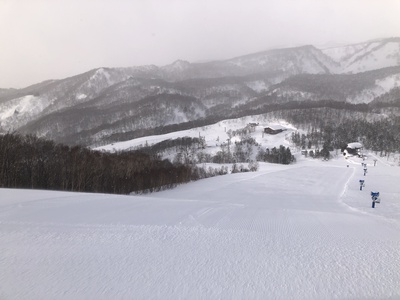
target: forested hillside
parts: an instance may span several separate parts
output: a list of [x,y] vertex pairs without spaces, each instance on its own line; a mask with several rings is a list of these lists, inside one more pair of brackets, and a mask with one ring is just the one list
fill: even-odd
[[193,179],[198,179],[195,171],[190,165],[174,164],[167,160],[162,160],[142,152],[108,153],[90,150],[80,146],[71,147],[32,136],[23,136],[16,134],[0,135],[0,187],[45,189],[69,191],[92,192],[127,194],[133,192],[153,191],[173,187],[180,183],[187,182]]

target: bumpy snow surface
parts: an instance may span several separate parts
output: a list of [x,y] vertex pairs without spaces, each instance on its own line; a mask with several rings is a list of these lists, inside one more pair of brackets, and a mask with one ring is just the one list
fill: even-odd
[[[0,299],[400,299],[400,166],[391,166],[379,159],[375,168],[371,155],[368,160],[368,172],[365,177],[360,161],[338,158],[328,162],[303,160],[292,166],[262,164],[258,172],[227,175],[195,182],[171,190],[144,196],[126,196],[4,189],[0,189]],[[380,191],[381,202],[372,209],[370,191]],[[365,189],[359,190],[359,179],[365,179]]]

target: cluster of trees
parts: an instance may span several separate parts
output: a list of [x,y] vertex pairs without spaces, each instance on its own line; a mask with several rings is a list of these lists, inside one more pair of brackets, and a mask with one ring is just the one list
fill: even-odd
[[220,150],[211,158],[213,163],[229,163],[244,162],[248,162],[252,161],[252,157],[255,149],[258,149],[259,145],[255,140],[255,139],[249,136],[245,136],[239,141],[232,143],[230,137],[226,142],[220,144]]
[[348,122],[341,124],[338,128],[338,132],[343,134],[338,137],[334,140],[344,141],[344,139],[355,141],[359,141],[363,144],[365,148],[373,150],[377,152],[386,153],[392,153],[400,150],[400,117],[392,119],[386,119],[370,123],[366,121]]
[[175,154],[174,163],[187,165],[192,164],[200,163],[211,162],[211,155],[206,155],[202,150],[206,148],[206,144],[205,137],[199,135],[199,138],[185,137],[180,137],[176,139],[171,139],[165,140],[149,146],[147,142],[144,146],[137,147],[137,150],[150,154],[156,157],[165,156],[165,154]]
[[[203,151],[207,146],[205,139],[202,135],[197,138],[185,137],[167,140],[151,145],[146,145],[137,149],[155,156],[161,156],[167,153],[176,153],[173,162],[187,165],[191,164],[206,163],[217,163],[222,164],[227,163],[252,162],[252,157],[255,150],[259,148],[259,145],[254,138],[248,135],[248,131],[244,130],[233,131],[229,130],[227,133],[229,138],[225,143],[225,141],[220,144],[220,150],[214,155],[212,155]],[[242,137],[240,141],[231,142],[231,138],[238,135]],[[241,170],[245,170],[245,168],[238,168]],[[255,169],[250,167],[249,166],[249,170]]]
[[321,149],[309,150],[302,150],[302,154],[304,154],[306,158],[307,157],[317,158],[321,158],[325,160],[329,160],[331,157],[330,149],[329,151],[326,147],[324,147],[320,150]]
[[161,160],[151,155],[139,151],[115,153],[110,153],[95,151],[79,146],[70,147],[65,145],[59,144],[30,135],[24,136],[13,133],[8,133],[0,136],[0,186],[11,188],[24,188],[47,189],[73,191],[127,194],[133,192],[154,191],[173,187],[178,184],[207,177],[223,174],[225,170],[204,170],[195,166],[176,163],[172,163],[168,160]]
[[251,160],[252,155],[253,153],[259,146],[255,139],[249,136],[246,136],[239,141],[234,143],[233,153],[233,157],[235,161],[243,162]]
[[143,152],[155,155],[157,155],[171,149],[175,152],[189,151],[189,149],[205,149],[206,145],[205,138],[201,136],[198,138],[185,137],[181,137],[174,139],[168,139],[152,145],[148,145],[147,141],[144,146],[136,148]]
[[282,164],[289,164],[295,162],[295,159],[291,152],[289,147],[285,147],[281,144],[278,149],[275,147],[271,149],[267,148],[266,150],[262,149],[258,152],[257,156],[257,160],[266,162]]
[[383,155],[389,155],[400,150],[400,117],[395,118],[388,118],[369,122],[364,119],[349,119],[342,121],[337,124],[331,125],[323,123],[318,126],[314,126],[309,130],[307,134],[292,133],[292,142],[302,149],[310,149],[314,148],[318,150],[314,155],[329,158],[329,151],[336,149],[344,149],[348,143],[358,141],[362,143],[364,148],[379,152]]
[[[292,141],[295,145],[303,150],[305,155],[315,158],[322,158],[326,160],[331,157],[330,152],[334,150],[336,145],[336,149],[342,148],[348,145],[343,143],[339,146],[336,144],[332,143],[332,136],[333,130],[331,126],[325,128],[325,131],[317,131],[313,128],[310,133],[306,134],[301,134],[298,132],[293,132],[291,137]],[[313,150],[309,149],[316,148]],[[308,149],[309,151],[305,150]]]
[[[254,126],[246,126],[245,128],[227,131],[228,140],[221,142],[218,136],[217,141],[221,149],[212,155],[203,151],[207,145],[204,137],[194,138],[187,137],[164,141],[150,146],[146,145],[138,149],[157,156],[162,156],[171,151],[176,154],[173,162],[187,165],[190,164],[209,163],[224,164],[233,164],[232,173],[240,172],[255,171],[259,168],[257,161],[260,161],[283,164],[289,164],[295,162],[295,159],[288,147],[281,146],[277,148],[263,150],[254,138],[249,134],[255,131]],[[232,137],[240,137],[239,141],[232,142]],[[248,163],[247,168],[240,163]]]
[[251,161],[250,163],[249,161],[248,167],[246,167],[242,164],[240,164],[234,163],[232,166],[232,173],[247,172],[253,172],[257,171],[259,167],[259,163],[256,161]]

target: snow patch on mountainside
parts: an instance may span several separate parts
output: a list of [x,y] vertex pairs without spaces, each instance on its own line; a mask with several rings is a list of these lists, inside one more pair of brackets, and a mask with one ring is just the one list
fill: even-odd
[[266,84],[265,81],[259,80],[257,81],[247,82],[246,85],[254,91],[258,93],[263,92],[268,90],[269,86],[269,85]]
[[91,76],[86,80],[82,82],[80,86],[77,87],[76,92],[77,95],[85,95],[86,97],[81,96],[76,98],[78,100],[82,100],[91,98],[91,96],[96,95],[103,90],[108,87],[115,84],[126,80],[130,77],[119,69],[110,69],[100,68],[95,70]]
[[172,111],[171,116],[172,114],[173,118],[166,122],[166,125],[175,124],[183,123],[188,121],[187,117],[183,111],[177,108],[174,108]]
[[252,73],[264,71],[281,71],[286,72],[292,75],[301,73],[320,74],[330,73],[332,69],[335,69],[337,63],[323,53],[318,49],[312,46],[304,46],[295,48],[277,49],[263,52],[239,57],[228,60],[227,63],[245,69],[250,70]]
[[79,94],[75,97],[79,100],[81,100],[87,98],[87,95],[83,94]]
[[177,60],[171,64],[167,65],[163,67],[162,67],[165,71],[170,72],[181,72],[185,71],[190,67],[190,63],[187,61],[181,60]]
[[3,128],[12,129],[16,127],[30,119],[39,114],[47,107],[51,104],[51,100],[44,97],[37,97],[32,95],[29,95],[11,100],[1,105],[0,114],[0,124]]
[[357,104],[360,103],[369,103],[375,99],[375,98],[380,96],[388,92],[392,89],[400,86],[400,74],[395,74],[382,79],[375,80],[375,86],[372,88],[366,89],[362,91],[354,97],[347,97],[348,102]]
[[278,88],[273,91],[273,92],[280,96],[285,98],[287,102],[288,101],[295,101],[314,100],[327,100],[325,99],[317,99],[316,96],[312,93],[295,90],[287,90],[279,88]]
[[105,70],[103,69],[105,68],[99,68],[91,78],[92,80],[96,81],[100,79],[101,80],[105,79],[107,81],[108,85],[111,85],[115,82],[111,81],[111,77],[109,73]]
[[400,64],[400,44],[392,42],[384,45],[375,51],[367,52],[367,50],[363,51],[364,53],[360,54],[351,61],[348,64],[343,71],[345,73],[351,72],[352,73],[356,73],[398,65]]
[[341,70],[338,70],[338,73],[356,73],[400,65],[400,39],[390,39],[388,40],[380,40],[372,42],[331,48],[320,50],[325,54],[341,65]]
[[359,52],[364,50],[368,51],[368,45],[366,50],[365,45],[366,44],[357,44],[353,45],[349,45],[343,46],[324,49],[321,50],[322,52],[330,57],[335,61],[339,63],[343,62],[341,61],[346,61],[350,59]]
[[380,80],[376,80],[376,85],[380,86],[383,90],[385,93],[390,91],[392,89],[400,86],[400,74],[394,74],[396,75],[389,76],[385,78]]

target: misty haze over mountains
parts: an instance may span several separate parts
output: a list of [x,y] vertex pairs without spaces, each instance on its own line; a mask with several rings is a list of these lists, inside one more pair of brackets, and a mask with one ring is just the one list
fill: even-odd
[[18,131],[33,134],[67,144],[99,145],[116,141],[213,123],[223,119],[280,110],[301,109],[305,102],[318,108],[328,103],[331,108],[342,108],[340,104],[352,105],[357,109],[371,113],[400,115],[400,38],[389,38],[357,44],[324,49],[319,49],[311,45],[293,48],[277,49],[246,55],[226,60],[201,63],[191,63],[179,60],[167,66],[159,67],[153,65],[123,68],[98,68],[66,79],[45,81],[22,89],[0,89],[0,132]]

